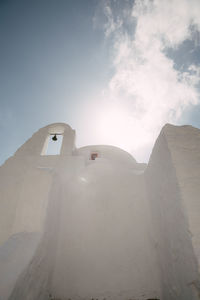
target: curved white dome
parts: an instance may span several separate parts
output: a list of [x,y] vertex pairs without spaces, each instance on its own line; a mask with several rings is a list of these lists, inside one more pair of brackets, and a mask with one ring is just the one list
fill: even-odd
[[90,159],[90,157],[92,153],[96,153],[98,154],[98,158],[109,159],[107,160],[118,162],[118,163],[135,164],[137,163],[135,159],[127,152],[117,147],[108,145],[90,145],[92,146],[87,146],[77,149],[77,154],[79,155],[83,155],[86,159]]

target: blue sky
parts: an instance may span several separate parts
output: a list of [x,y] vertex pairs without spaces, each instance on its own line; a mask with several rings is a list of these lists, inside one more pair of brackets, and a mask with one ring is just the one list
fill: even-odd
[[164,124],[168,122],[175,124],[191,124],[200,128],[199,84],[200,70],[200,23],[199,19],[200,5],[199,0],[175,0],[135,1],[59,0],[0,0],[0,7],[0,129],[0,165],[7,158],[38,129],[52,122],[65,122],[73,127],[77,134],[77,147],[89,144],[113,144],[130,152],[139,161],[147,161],[156,137]]

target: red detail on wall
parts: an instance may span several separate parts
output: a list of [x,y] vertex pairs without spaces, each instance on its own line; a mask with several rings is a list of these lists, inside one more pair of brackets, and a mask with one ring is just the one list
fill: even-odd
[[91,160],[95,160],[98,156],[98,153],[91,153]]

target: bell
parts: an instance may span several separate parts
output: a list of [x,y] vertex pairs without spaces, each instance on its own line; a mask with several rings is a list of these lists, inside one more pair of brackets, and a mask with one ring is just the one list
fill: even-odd
[[52,138],[53,141],[57,141],[57,138],[56,133]]

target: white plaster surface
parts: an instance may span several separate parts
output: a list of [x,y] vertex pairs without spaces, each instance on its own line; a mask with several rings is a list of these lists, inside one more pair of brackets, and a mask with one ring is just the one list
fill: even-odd
[[[199,191],[200,175],[200,130],[188,126],[179,127],[168,125],[164,127],[155,144],[149,164],[138,164],[131,155],[120,149],[110,146],[89,146],[78,149],[74,146],[75,132],[67,124],[59,123],[44,127],[32,136],[0,169],[0,300],[44,300],[52,298],[77,300],[96,299],[124,300],[130,299],[195,300],[199,299],[199,286],[200,220]],[[54,133],[64,134],[61,155],[45,155],[47,138]],[[98,158],[91,160],[89,155],[93,152],[98,152]]]
[[[152,213],[152,223],[154,227],[154,235],[153,239],[157,250],[157,257],[160,267],[163,299],[171,300],[178,299],[184,300],[200,298],[199,264],[198,255],[200,247],[199,242],[193,243],[198,240],[200,226],[200,209],[199,205],[200,201],[199,187],[200,179],[199,157],[200,147],[199,141],[200,135],[200,130],[189,126],[174,126],[167,124],[162,130],[156,142],[145,174],[147,185],[147,190]],[[193,219],[194,210],[197,217]]]

